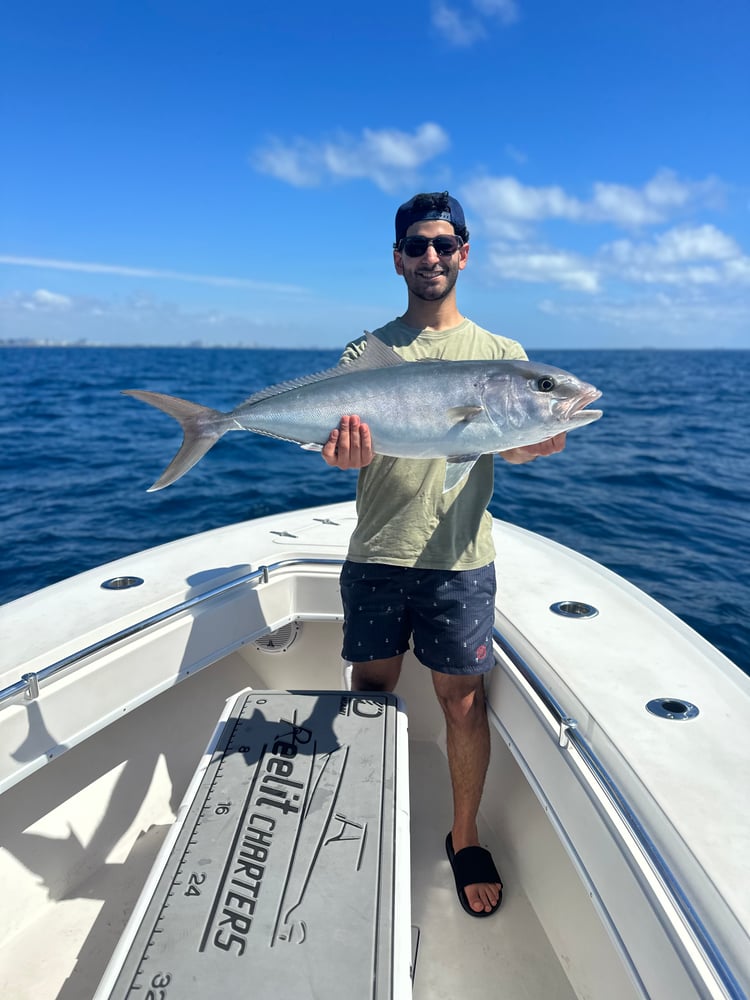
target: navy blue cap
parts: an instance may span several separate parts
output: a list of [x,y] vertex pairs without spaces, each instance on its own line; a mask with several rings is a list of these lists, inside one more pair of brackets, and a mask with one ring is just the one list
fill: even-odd
[[396,214],[395,224],[396,246],[401,242],[410,226],[418,222],[430,220],[443,220],[452,223],[455,230],[465,229],[465,219],[463,210],[459,202],[445,191],[426,194],[419,194],[400,206]]

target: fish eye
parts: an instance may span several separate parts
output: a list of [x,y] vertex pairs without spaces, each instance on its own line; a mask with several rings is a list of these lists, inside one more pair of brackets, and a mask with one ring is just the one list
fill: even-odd
[[537,387],[539,391],[547,393],[553,390],[556,386],[556,380],[551,376],[547,375],[540,377],[537,381]]

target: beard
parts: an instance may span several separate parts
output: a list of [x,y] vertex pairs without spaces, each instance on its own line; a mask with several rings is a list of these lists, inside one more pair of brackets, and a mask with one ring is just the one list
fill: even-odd
[[[439,301],[446,298],[453,291],[459,274],[458,255],[454,254],[448,261],[439,263],[435,267],[430,269],[417,267],[412,271],[405,268],[403,276],[410,293],[423,301]],[[440,275],[432,279],[430,275]]]

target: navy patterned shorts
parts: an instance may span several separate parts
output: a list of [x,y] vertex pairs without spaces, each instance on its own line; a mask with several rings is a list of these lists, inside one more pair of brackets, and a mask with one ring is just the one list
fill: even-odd
[[346,561],[342,569],[341,588],[344,611],[344,637],[342,657],[351,662],[362,662],[396,656],[408,650],[411,637],[415,656],[430,669],[446,674],[469,675],[485,673],[494,667],[492,632],[494,624],[495,568],[493,563],[476,570],[460,571],[429,570],[378,564],[363,564]]

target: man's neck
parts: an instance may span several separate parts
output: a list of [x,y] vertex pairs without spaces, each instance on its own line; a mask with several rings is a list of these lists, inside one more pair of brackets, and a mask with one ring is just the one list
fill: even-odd
[[457,308],[455,298],[451,296],[445,301],[426,301],[410,297],[407,310],[401,317],[402,322],[413,329],[431,329],[437,331],[449,329],[456,326],[462,322],[464,318]]

